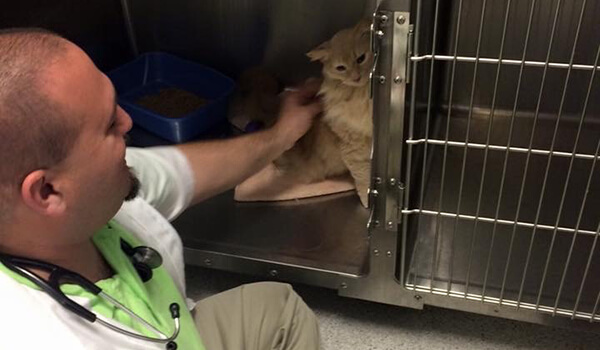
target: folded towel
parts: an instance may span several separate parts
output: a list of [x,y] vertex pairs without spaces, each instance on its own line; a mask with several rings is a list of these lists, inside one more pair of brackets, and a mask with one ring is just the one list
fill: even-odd
[[234,200],[241,202],[272,201],[282,201],[321,196],[354,190],[355,186],[352,178],[349,174],[339,177],[329,179],[319,182],[307,184],[299,183],[280,171],[272,164],[270,164],[262,170],[249,178],[235,188]]

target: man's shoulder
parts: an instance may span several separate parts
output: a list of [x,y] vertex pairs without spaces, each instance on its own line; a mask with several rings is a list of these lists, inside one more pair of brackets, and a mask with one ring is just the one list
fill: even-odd
[[194,184],[193,172],[184,154],[175,147],[169,146],[142,149],[134,148],[127,148],[126,161],[140,181],[140,196],[144,199],[167,219],[172,220],[184,210],[190,203],[192,199]]

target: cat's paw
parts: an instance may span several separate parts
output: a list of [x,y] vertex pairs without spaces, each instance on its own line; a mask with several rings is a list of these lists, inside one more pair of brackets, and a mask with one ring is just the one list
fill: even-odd
[[368,208],[368,191],[357,191],[357,193],[360,199],[361,203],[364,206],[362,207]]

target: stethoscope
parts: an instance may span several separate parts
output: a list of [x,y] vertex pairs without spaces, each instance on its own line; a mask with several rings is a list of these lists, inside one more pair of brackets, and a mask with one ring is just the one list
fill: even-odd
[[[0,253],[0,262],[8,268],[31,281],[68,310],[92,323],[96,322],[118,333],[138,339],[155,343],[165,344],[167,350],[177,350],[177,345],[174,341],[180,330],[180,308],[177,302],[170,304],[169,309],[174,322],[175,328],[172,335],[168,336],[163,333],[116,300],[101,290],[98,286],[79,274],[56,265],[37,260],[13,256]],[[150,337],[131,332],[108,322],[100,318],[95,314],[67,297],[60,289],[61,283],[70,283],[78,285],[88,292],[100,297],[128,315],[156,334],[159,338]],[[159,267],[162,263],[162,258],[156,250],[145,246],[133,247],[121,238],[121,248],[131,261],[143,282],[150,280],[152,276],[152,269]],[[48,282],[27,268],[38,269],[49,273]]]

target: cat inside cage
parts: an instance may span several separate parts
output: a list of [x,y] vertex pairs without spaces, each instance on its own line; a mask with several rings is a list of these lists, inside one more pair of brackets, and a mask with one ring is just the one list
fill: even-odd
[[[366,208],[371,168],[370,155],[372,140],[372,103],[369,97],[369,75],[373,62],[373,55],[370,49],[371,20],[363,19],[352,27],[341,30],[331,38],[307,53],[308,58],[313,61],[318,61],[322,66],[322,81],[320,91],[324,109],[323,115],[316,120],[311,130],[292,148],[275,161],[269,172],[260,172],[257,177],[267,176],[271,179],[283,179],[291,186],[313,185],[334,177],[346,176],[347,185],[332,189],[328,186],[328,193],[355,187],[358,197]],[[277,113],[280,85],[276,78],[260,68],[254,68],[245,72],[240,79],[240,91],[232,106],[232,122],[247,131],[271,125]],[[251,178],[248,183],[240,185],[242,190],[252,186],[257,180]],[[324,194],[317,189],[309,195]]]

